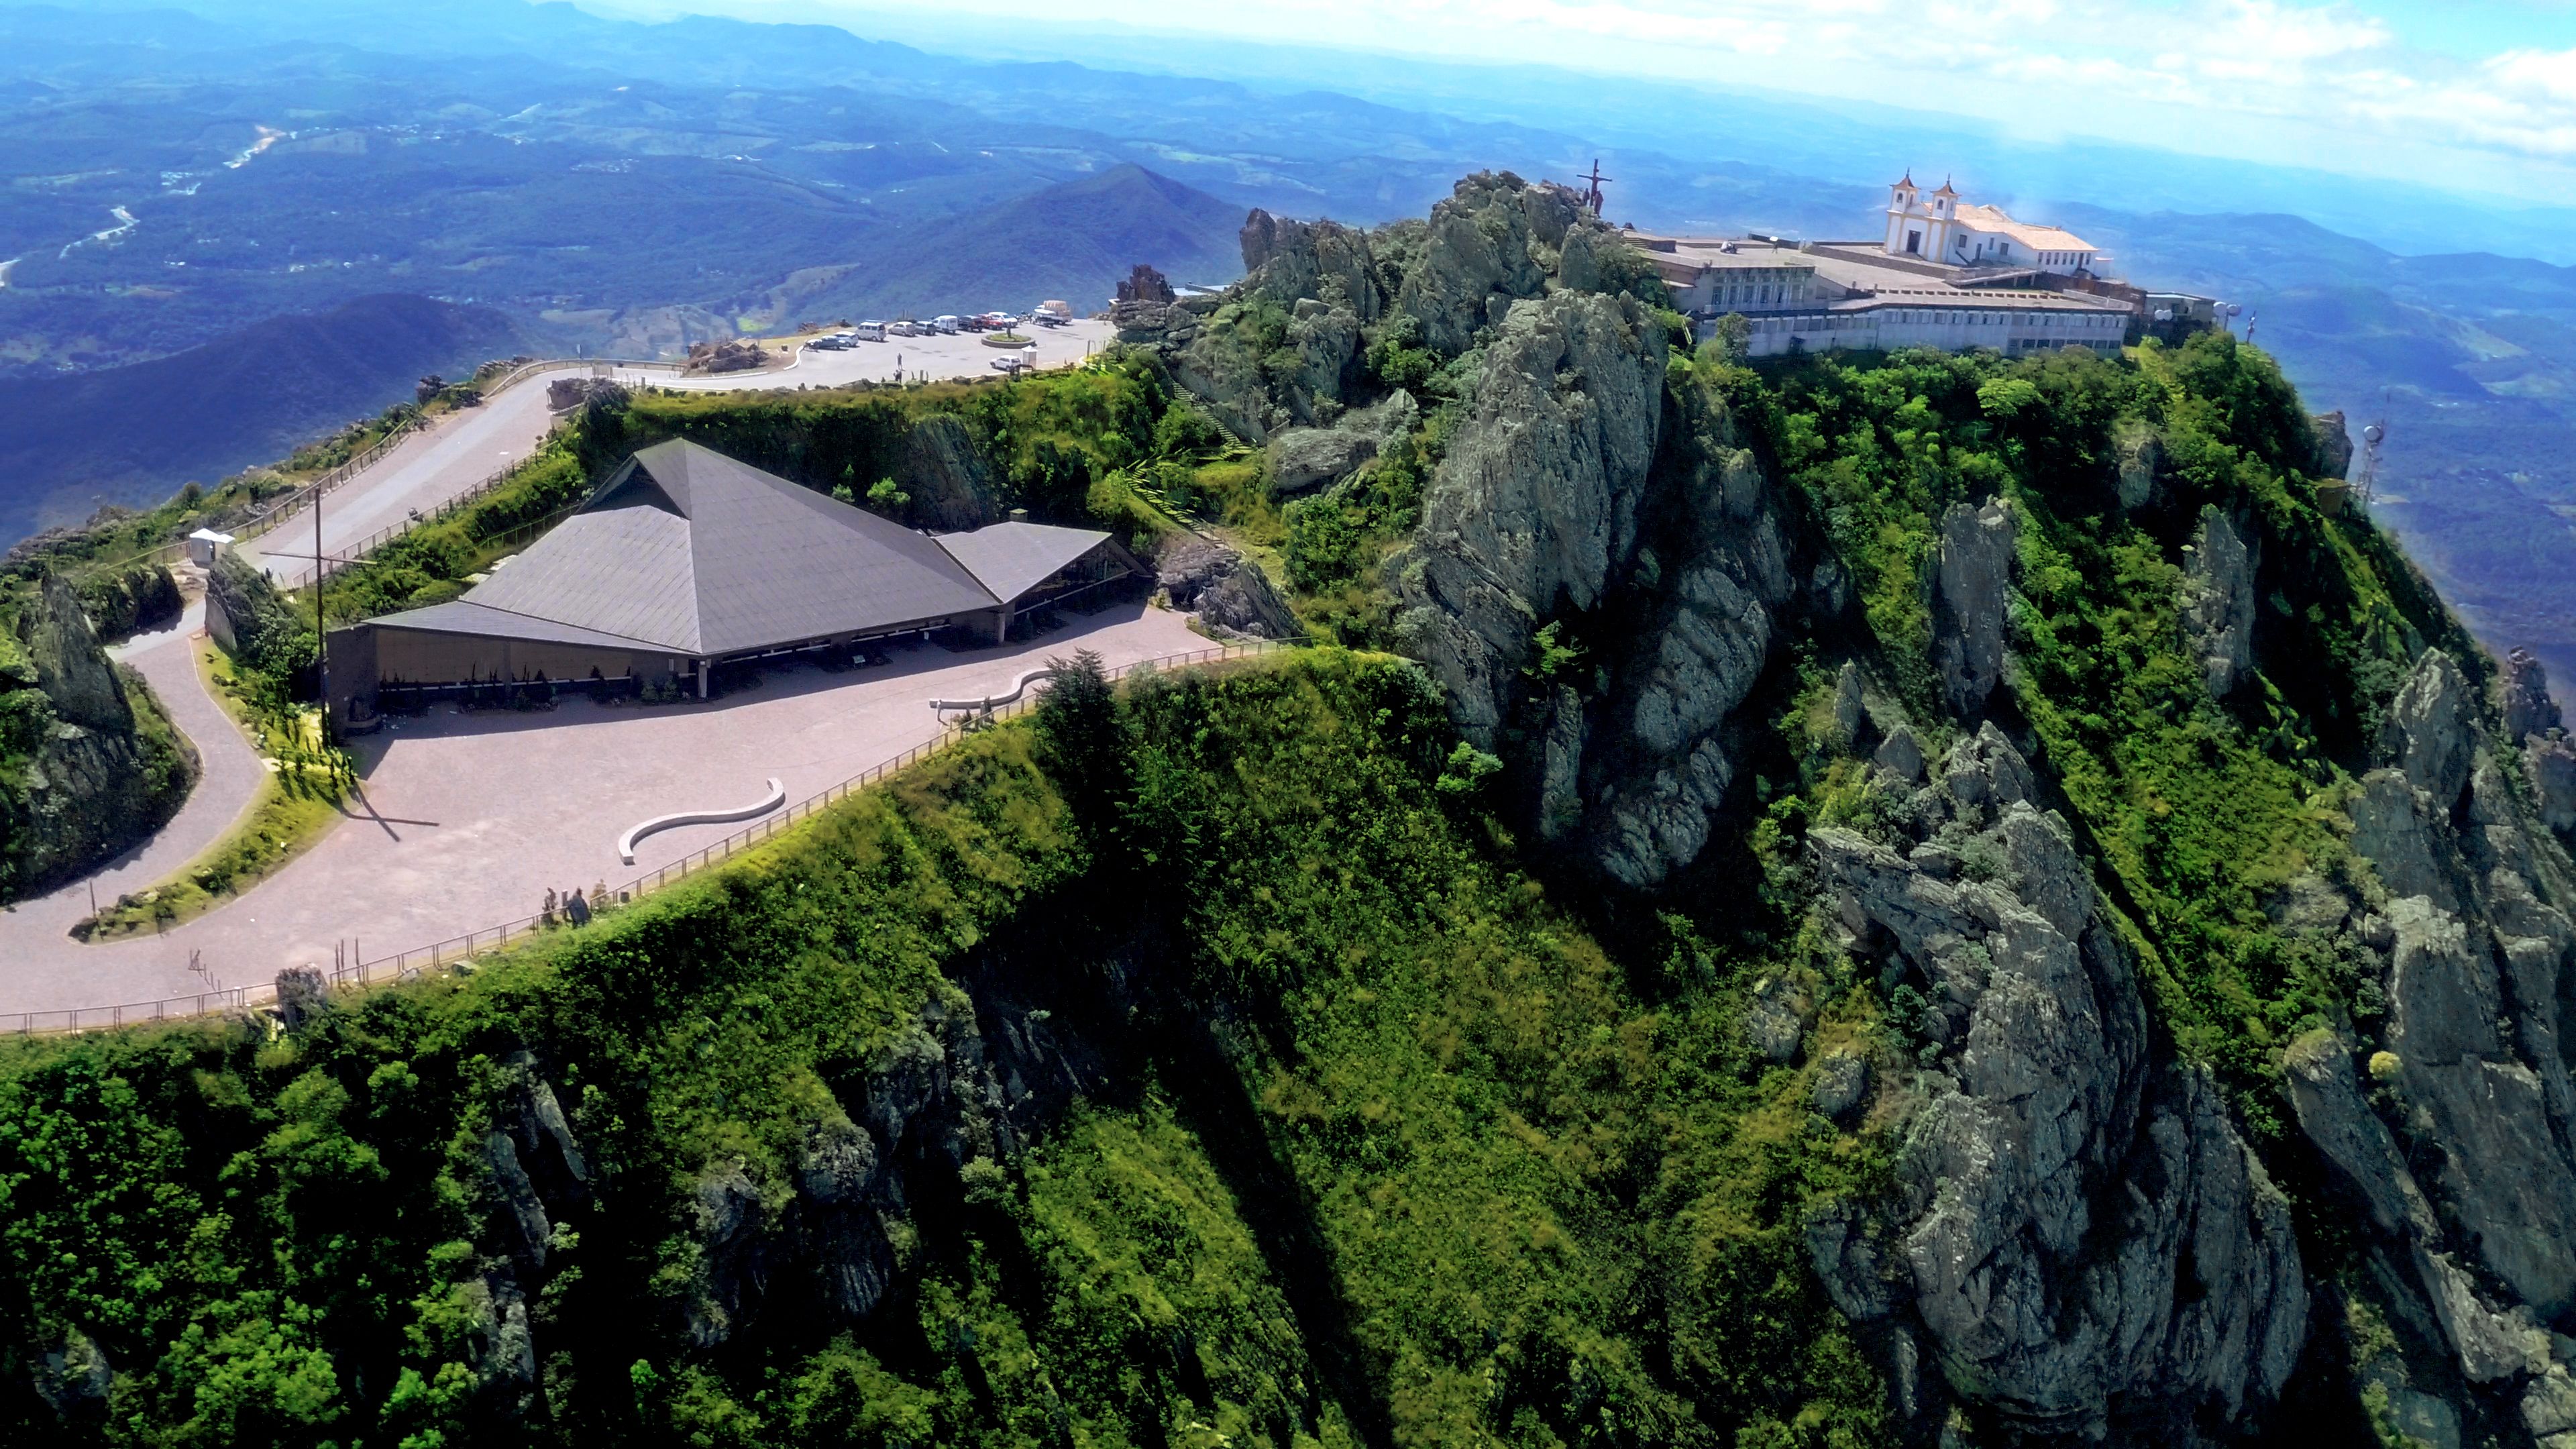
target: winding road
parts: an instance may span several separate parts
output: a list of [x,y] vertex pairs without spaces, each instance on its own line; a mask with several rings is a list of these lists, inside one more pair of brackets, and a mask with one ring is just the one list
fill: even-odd
[[[530,374],[480,406],[456,411],[401,441],[375,464],[323,497],[321,548],[337,557],[418,511],[426,514],[536,451],[556,422],[547,405],[549,384],[556,378],[594,375],[605,368],[627,384],[691,391],[773,391],[891,380],[899,365],[906,377],[973,378],[994,376],[991,361],[1002,354],[969,334],[860,343],[846,351],[803,350],[781,369],[698,377],[683,376],[672,364],[571,363]],[[313,568],[314,530],[310,507],[297,511],[244,549],[252,561],[288,588],[304,583]],[[1114,336],[1107,324],[1087,320],[1035,332],[1039,366],[1051,368],[1078,362]]]
[[[578,701],[532,717],[435,713],[359,742],[360,789],[346,819],[309,852],[239,899],[164,934],[90,947],[68,931],[99,903],[164,882],[224,835],[256,799],[268,768],[206,689],[193,653],[206,648],[199,601],[170,629],[131,638],[109,652],[138,671],[200,754],[202,778],[177,816],[84,880],[0,911],[0,1031],[18,1014],[141,1002],[263,982],[286,964],[330,964],[336,942],[353,938],[373,955],[484,927],[532,911],[544,888],[631,877],[615,852],[619,827],[700,799],[711,766],[754,780],[778,775],[798,799],[846,779],[932,734],[923,701],[936,693],[978,697],[1005,688],[1050,656],[1079,646],[1099,649],[1114,665],[1203,647],[1180,615],[1130,605],[1082,618],[1047,640],[958,654],[926,647],[853,677],[797,668],[735,701],[606,710]],[[490,400],[412,435],[322,500],[322,548],[337,555],[417,511],[433,510],[538,449],[552,427],[547,384],[556,377],[594,375],[598,364],[574,363],[528,375]],[[898,354],[908,375],[988,376],[994,351],[968,336],[863,344],[849,352],[804,352],[786,369],[686,380],[670,369],[617,365],[628,381],[696,390],[779,390],[891,376]],[[243,548],[283,583],[299,583],[312,570],[313,521],[308,507]],[[727,833],[712,824],[657,833],[636,868],[651,870]],[[1076,362],[1107,333],[1102,323],[1042,333],[1041,364]]]

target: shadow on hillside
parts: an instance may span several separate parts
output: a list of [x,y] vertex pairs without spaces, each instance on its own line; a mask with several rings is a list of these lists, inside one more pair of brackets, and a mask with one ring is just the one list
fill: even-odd
[[[1315,1372],[1363,1442],[1377,1449],[1392,1445],[1392,1421],[1385,1397],[1385,1368],[1359,1344],[1352,1330],[1353,1309],[1342,1292],[1340,1272],[1321,1233],[1311,1196],[1274,1149],[1236,1063],[1199,1013],[1174,1012],[1167,1018],[1160,1045],[1174,1108],[1232,1191],[1237,1209],[1254,1237],[1295,1318]],[[1309,1422],[1321,1418],[1317,1386],[1309,1384]]]

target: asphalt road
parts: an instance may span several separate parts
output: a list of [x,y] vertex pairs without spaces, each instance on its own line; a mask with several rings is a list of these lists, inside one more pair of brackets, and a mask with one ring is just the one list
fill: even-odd
[[[322,551],[336,556],[406,518],[411,510],[429,511],[531,454],[543,440],[555,421],[547,409],[548,381],[554,377],[589,374],[588,366],[576,366],[528,378],[484,405],[447,414],[430,427],[406,437],[374,465],[322,498]],[[315,545],[312,511],[309,506],[248,545],[252,561],[285,586],[296,587],[310,576]]]
[[[427,513],[537,450],[556,420],[547,407],[548,383],[556,377],[592,375],[596,364],[575,364],[528,377],[482,406],[451,413],[406,439],[365,472],[326,495],[322,502],[321,551],[337,557],[418,511]],[[992,362],[1007,355],[972,333],[860,343],[848,351],[801,350],[782,368],[707,377],[683,376],[675,367],[624,365],[614,375],[631,384],[697,391],[754,391],[836,386],[861,381],[993,377]],[[253,561],[289,588],[309,578],[315,547],[312,513],[306,508],[247,546]],[[1115,331],[1105,322],[1081,320],[1060,328],[1031,330],[1040,368],[1075,364],[1110,341]]]

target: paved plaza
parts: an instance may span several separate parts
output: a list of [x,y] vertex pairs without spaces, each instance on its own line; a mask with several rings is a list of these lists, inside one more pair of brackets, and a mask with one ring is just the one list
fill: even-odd
[[[636,866],[620,864],[615,841],[630,825],[659,814],[751,804],[776,776],[792,805],[939,734],[928,700],[1003,693],[1050,657],[1092,648],[1113,666],[1211,647],[1179,613],[1124,603],[1090,615],[1066,613],[1066,626],[1038,640],[962,653],[924,644],[897,650],[889,664],[834,674],[805,664],[770,670],[757,685],[716,701],[644,707],[567,701],[546,712],[464,711],[443,704],[357,742],[362,788],[344,821],[309,852],[239,899],[163,935],[88,947],[65,933],[89,908],[83,883],[0,914],[0,1015],[142,1001],[265,982],[284,965],[330,965],[342,940],[372,959],[534,914],[547,889],[616,885],[687,856],[743,827],[728,823],[672,829],[639,842]],[[209,762],[207,780],[173,823],[97,878],[101,901],[164,879],[219,835],[251,800],[260,764],[200,686],[188,652],[208,645],[174,632],[129,653]],[[207,974],[187,970],[193,950]]]

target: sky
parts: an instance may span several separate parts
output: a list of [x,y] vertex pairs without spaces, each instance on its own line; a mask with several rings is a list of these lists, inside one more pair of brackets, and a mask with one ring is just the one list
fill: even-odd
[[917,44],[952,26],[962,38],[1026,35],[1022,51],[1072,27],[1125,27],[1167,36],[1215,36],[1471,62],[1528,63],[1884,104],[2001,125],[2033,141],[2084,136],[2563,205],[2576,187],[2576,0],[2308,3],[2291,0],[1261,0],[1261,4],[1107,0],[871,0],[624,0],[628,13],[691,10],[761,19],[838,20],[868,34],[906,20]]

